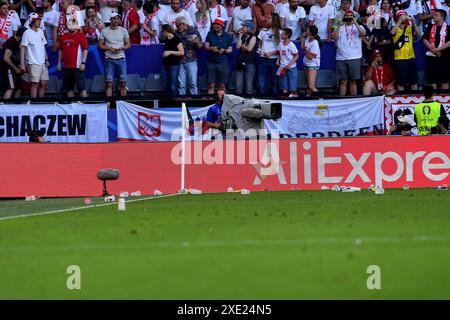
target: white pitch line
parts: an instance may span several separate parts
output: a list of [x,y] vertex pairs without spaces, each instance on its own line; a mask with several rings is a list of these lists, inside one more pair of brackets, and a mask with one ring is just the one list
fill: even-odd
[[258,247],[281,246],[320,245],[349,244],[360,246],[369,243],[391,243],[414,242],[422,243],[425,242],[450,242],[450,237],[442,236],[413,236],[411,237],[373,237],[351,238],[314,238],[292,239],[264,240],[232,240],[228,241],[224,240],[210,241],[173,241],[121,244],[91,244],[69,245],[41,246],[22,246],[0,247],[0,252],[18,253],[23,252],[37,252],[48,251],[52,252],[59,251],[92,251],[96,250],[145,249],[157,248],[161,249],[174,248],[201,248],[224,247]]
[[[35,216],[49,215],[51,214],[64,213],[73,211],[77,211],[87,209],[100,207],[113,205],[117,205],[118,201],[113,201],[115,202],[111,202],[103,204],[92,205],[65,209],[55,210],[37,213],[17,215],[10,216],[4,217],[0,217],[0,221],[5,220],[10,220],[19,218],[23,218]],[[169,197],[180,195],[182,195],[177,193],[178,194],[173,194],[163,195],[155,197],[148,197],[129,200],[125,201],[128,203],[141,201],[150,200]]]

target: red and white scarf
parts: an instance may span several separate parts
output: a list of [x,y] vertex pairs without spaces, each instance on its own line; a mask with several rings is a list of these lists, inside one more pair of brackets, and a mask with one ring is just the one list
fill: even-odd
[[[440,39],[439,43],[438,48],[444,45],[445,43],[447,32],[447,24],[444,22],[441,28],[440,33]],[[430,42],[433,47],[435,47],[437,26],[436,24],[433,24],[430,33]],[[427,55],[431,55],[429,54],[430,52],[433,57],[434,55],[429,51],[428,50]]]
[[429,9],[430,7],[430,12],[433,13],[436,9],[436,4],[435,0],[430,0],[430,4]]
[[65,34],[67,29],[67,22],[66,13],[63,11],[61,11],[60,14],[58,26],[58,35],[59,37]]
[[[152,42],[153,40],[153,43],[156,43],[156,35],[152,37],[142,28],[142,34],[141,41],[141,45],[150,45]],[[147,17],[144,23],[144,25],[148,28],[153,30],[154,31],[151,26],[152,19],[160,12],[160,8],[157,9],[157,10]]]
[[12,23],[12,15],[14,12],[13,10],[9,10],[9,11],[0,28],[0,37],[3,42],[7,40],[9,36],[9,31],[11,27]]
[[128,30],[130,26],[130,21],[129,19],[130,13],[132,9],[131,7],[126,13],[123,20],[123,27]]
[[183,9],[187,11],[191,6],[195,4],[195,0],[191,0],[183,7],[185,8]]

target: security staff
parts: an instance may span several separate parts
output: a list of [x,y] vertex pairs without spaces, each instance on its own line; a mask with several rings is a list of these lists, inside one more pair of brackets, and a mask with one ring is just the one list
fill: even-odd
[[440,103],[433,100],[434,90],[432,86],[424,86],[424,96],[425,98],[423,102],[416,105],[414,109],[414,113],[415,121],[417,125],[418,135],[429,135],[431,128],[436,126],[438,122],[439,116],[446,116],[445,109]]

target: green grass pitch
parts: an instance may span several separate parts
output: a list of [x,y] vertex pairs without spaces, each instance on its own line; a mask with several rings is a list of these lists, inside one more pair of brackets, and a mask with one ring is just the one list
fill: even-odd
[[[117,210],[117,204],[55,214],[0,220],[0,299],[32,298],[95,299],[101,298],[124,299],[381,299],[450,298],[450,192],[431,189],[413,189],[408,191],[387,189],[385,195],[375,195],[366,191],[358,193],[339,193],[328,191],[261,192],[244,195],[234,193],[178,196],[128,203],[124,213]],[[10,200],[0,201],[0,219],[5,217],[82,206],[82,199],[41,199],[33,202]],[[78,265],[81,270],[81,290],[67,290],[68,265]],[[381,290],[369,290],[366,285],[369,265],[378,265],[381,271]]]

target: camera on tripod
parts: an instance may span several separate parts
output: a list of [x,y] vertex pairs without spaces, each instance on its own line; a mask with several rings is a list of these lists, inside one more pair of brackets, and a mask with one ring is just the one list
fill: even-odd
[[246,99],[238,96],[226,94],[224,97],[221,114],[222,119],[228,119],[225,123],[225,129],[241,129],[245,131],[251,129],[259,130],[260,129],[264,129],[264,119],[275,120],[282,118],[282,103],[275,103],[268,101],[252,99]]

